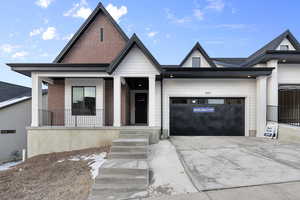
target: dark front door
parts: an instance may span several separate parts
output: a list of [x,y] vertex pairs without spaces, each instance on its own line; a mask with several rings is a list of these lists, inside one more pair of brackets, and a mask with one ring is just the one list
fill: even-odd
[[135,123],[141,123],[146,124],[147,122],[147,93],[136,93],[135,96]]
[[170,135],[179,136],[244,136],[245,111],[244,106],[244,98],[216,98],[212,99],[204,98],[171,98],[170,101]]

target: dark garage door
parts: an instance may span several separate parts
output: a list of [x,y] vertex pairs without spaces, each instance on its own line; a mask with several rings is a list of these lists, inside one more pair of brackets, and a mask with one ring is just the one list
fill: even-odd
[[170,98],[170,135],[175,136],[244,136],[245,113],[244,98],[215,98],[211,99],[207,98]]

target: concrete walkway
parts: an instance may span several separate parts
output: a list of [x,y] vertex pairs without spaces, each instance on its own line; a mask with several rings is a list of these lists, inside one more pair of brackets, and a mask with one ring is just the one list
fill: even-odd
[[278,141],[269,139],[248,137],[171,137],[171,141],[175,146],[188,174],[199,191],[221,189],[245,186],[250,186],[289,182],[294,181],[300,181],[300,143],[279,143]]
[[277,184],[263,185],[259,186],[245,187],[229,189],[209,191],[205,192],[188,194],[182,195],[171,196],[167,196],[156,198],[150,198],[146,200],[206,200],[300,200],[300,182],[290,182],[292,183]]

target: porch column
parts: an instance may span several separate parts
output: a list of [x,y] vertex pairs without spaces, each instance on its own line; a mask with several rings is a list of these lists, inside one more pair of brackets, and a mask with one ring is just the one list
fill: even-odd
[[42,109],[42,80],[41,80],[36,73],[32,73],[32,117],[31,126],[34,127],[38,127],[40,124],[40,118],[43,116],[40,116],[40,111],[38,111]]
[[155,93],[156,93],[155,88],[155,76],[152,76],[148,78],[149,82],[149,100],[148,117],[149,121],[148,126],[155,126],[155,104],[156,100]]
[[268,105],[277,106],[278,106],[278,60],[271,60],[267,62],[267,67],[271,67],[276,68],[272,71],[272,75],[269,77],[268,82],[267,91],[268,89],[267,95],[268,93],[267,99]]
[[114,79],[114,85],[113,83],[114,93],[113,91],[114,97],[113,97],[114,99],[114,121],[113,125],[117,127],[120,127],[121,125],[121,77],[117,76],[115,76]]
[[265,76],[261,76],[263,77],[258,77],[256,81],[257,88],[256,103],[256,123],[257,135],[258,137],[262,137],[264,133],[266,125],[267,103],[267,97],[266,93],[267,91],[267,77]]

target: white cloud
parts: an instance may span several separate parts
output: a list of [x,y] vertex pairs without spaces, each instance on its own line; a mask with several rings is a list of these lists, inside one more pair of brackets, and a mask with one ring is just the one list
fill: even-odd
[[225,4],[223,0],[205,0],[209,3],[208,4],[206,7],[207,9],[211,9],[217,11],[223,11],[223,10],[225,6]]
[[22,47],[18,45],[4,44],[2,45],[0,45],[0,50],[5,53],[10,53],[14,51],[14,50],[19,48]]
[[30,37],[31,37],[41,34],[43,32],[43,28],[38,28],[33,30],[29,33]]
[[61,39],[66,40],[67,40],[67,41],[71,39],[74,35],[75,34],[70,34],[68,35],[67,35]]
[[244,24],[220,24],[215,26],[217,28],[235,29],[244,29],[249,27],[248,25]]
[[199,9],[194,9],[193,12],[194,16],[199,20],[203,20],[204,18],[204,13]]
[[168,19],[172,22],[178,24],[183,24],[191,21],[192,20],[188,17],[179,18],[174,15],[176,14],[174,14],[169,10],[171,9],[166,9],[166,11],[167,19]]
[[43,31],[42,38],[44,40],[50,40],[54,39],[57,35],[56,32],[56,28],[54,27],[48,27],[46,31],[44,33]]
[[43,8],[47,8],[54,0],[38,0],[34,3],[37,5]]
[[11,56],[13,57],[11,58],[22,58],[28,55],[28,52],[24,51],[19,51],[21,52],[17,52]]
[[92,9],[88,7],[88,2],[87,4],[86,0],[82,0],[78,3],[72,5],[74,6],[63,14],[65,16],[71,16],[71,17],[87,19],[92,12]]
[[106,9],[114,19],[115,20],[118,22],[119,22],[120,18],[125,15],[126,15],[128,11],[126,6],[120,6],[119,8],[110,3],[110,5],[109,3],[106,7]]
[[148,32],[147,35],[147,36],[151,38],[152,37],[156,36],[158,33],[157,31],[150,31],[152,32]]

